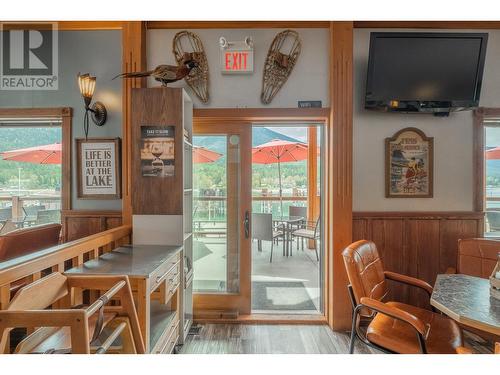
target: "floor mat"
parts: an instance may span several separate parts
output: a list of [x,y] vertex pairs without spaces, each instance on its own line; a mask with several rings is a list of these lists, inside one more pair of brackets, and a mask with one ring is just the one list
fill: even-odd
[[302,282],[281,282],[255,281],[252,284],[252,309],[257,310],[309,310],[316,311],[316,307],[311,299],[307,290]]

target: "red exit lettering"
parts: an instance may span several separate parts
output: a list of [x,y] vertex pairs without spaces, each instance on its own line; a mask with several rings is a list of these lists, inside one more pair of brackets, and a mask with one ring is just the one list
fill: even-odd
[[226,52],[225,55],[225,70],[236,71],[243,71],[247,70],[247,64],[248,52]]

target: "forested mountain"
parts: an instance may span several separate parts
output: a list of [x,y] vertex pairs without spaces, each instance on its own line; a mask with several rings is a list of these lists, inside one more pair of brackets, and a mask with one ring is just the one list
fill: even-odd
[[[21,168],[21,189],[52,189],[60,185],[61,174],[60,165],[42,165],[4,160],[0,159],[0,189],[6,189],[17,185],[19,176],[19,168]],[[24,148],[61,142],[61,127],[6,127],[0,126],[0,152]]]

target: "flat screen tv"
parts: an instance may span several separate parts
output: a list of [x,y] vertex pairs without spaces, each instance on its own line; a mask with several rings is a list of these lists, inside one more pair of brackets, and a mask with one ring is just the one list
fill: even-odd
[[487,33],[412,33],[390,32],[373,32],[370,37],[370,43],[365,102],[365,108],[384,111],[403,112],[427,112],[444,115],[452,111],[468,109],[479,106],[480,94],[488,35]]

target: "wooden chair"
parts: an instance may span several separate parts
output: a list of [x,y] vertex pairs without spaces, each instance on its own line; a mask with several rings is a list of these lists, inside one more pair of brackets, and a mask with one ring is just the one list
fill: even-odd
[[[462,239],[458,240],[458,251],[456,268],[450,266],[446,272],[453,274],[458,273],[488,279],[497,263],[498,255],[500,252],[500,241],[486,238],[472,238],[470,239]],[[461,325],[462,329],[469,331],[482,338],[494,342],[500,340],[500,336],[492,334],[467,326]]]
[[[462,333],[459,326],[452,320],[440,314],[410,305],[398,302],[383,302],[388,293],[387,279],[423,289],[431,296],[433,289],[427,282],[412,277],[392,272],[384,271],[376,246],[372,241],[361,240],[350,245],[342,253],[349,281],[348,289],[353,308],[353,315],[350,346],[349,352],[353,353],[355,340],[359,339],[367,345],[388,353],[417,354],[455,354],[457,348],[463,345]],[[368,322],[366,333],[359,328],[362,319]]]
[[458,240],[458,247],[457,268],[448,268],[447,273],[459,273],[484,278],[489,278],[497,262],[498,253],[500,253],[500,241],[491,239],[481,238],[474,238],[470,239],[462,239]]
[[[12,329],[23,327],[33,331],[16,346],[15,353],[63,353],[86,354],[93,353],[100,354],[108,351],[117,338],[121,336],[121,346],[112,350],[123,353],[144,353],[145,349],[133,300],[128,276],[111,276],[65,275],[55,272],[20,289],[13,298],[6,310],[0,311],[0,352],[4,353],[8,352],[9,333]],[[81,290],[92,290],[105,291],[91,306],[72,306],[71,299]],[[106,306],[111,298],[118,298],[121,306]],[[54,306],[66,306],[66,308],[55,308]],[[46,308],[53,305],[53,309]]]

